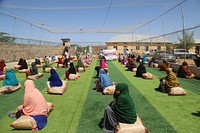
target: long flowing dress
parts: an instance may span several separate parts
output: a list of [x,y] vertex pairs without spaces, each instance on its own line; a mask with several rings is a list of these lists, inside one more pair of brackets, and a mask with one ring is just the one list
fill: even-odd
[[137,67],[136,76],[137,77],[142,77],[142,74],[146,73],[146,69],[142,62],[141,62],[139,66]]
[[99,72],[99,75],[98,79],[101,90],[103,93],[103,91],[106,87],[114,85],[112,80],[110,78],[106,72],[102,67]]
[[35,62],[32,62],[30,70],[30,74],[31,76],[34,75],[38,74],[38,67],[37,67]]
[[9,69],[7,69],[5,75],[5,77],[3,81],[3,86],[17,86],[19,81],[18,81],[14,72]]
[[48,80],[49,82],[50,80],[50,86],[53,87],[58,86],[56,87],[62,86],[62,82],[59,76],[55,70],[55,69],[52,68],[50,71],[51,75]]
[[36,87],[33,81],[31,80],[26,80],[24,84],[25,91],[24,93],[23,104],[17,108],[19,109],[17,110],[22,110],[23,114],[29,116],[33,117],[35,120],[37,124],[37,128],[40,130],[46,126],[47,122],[47,117],[48,108],[47,103],[45,99],[41,93]]
[[129,93],[129,92],[127,84],[123,83],[119,83],[118,85],[117,83],[116,89],[114,95],[114,102],[111,102],[107,108],[106,108],[104,112],[104,116],[99,124],[99,125],[102,129],[108,133],[114,133],[115,131],[116,126],[119,122],[124,123],[130,123],[132,124],[136,122],[137,116],[136,114],[135,105]]

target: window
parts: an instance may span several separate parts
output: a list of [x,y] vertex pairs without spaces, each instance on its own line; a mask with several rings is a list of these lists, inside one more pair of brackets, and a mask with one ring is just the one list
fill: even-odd
[[140,50],[140,46],[136,46],[136,50]]
[[157,46],[157,50],[161,50],[161,46]]
[[117,51],[117,46],[112,47],[115,48]]

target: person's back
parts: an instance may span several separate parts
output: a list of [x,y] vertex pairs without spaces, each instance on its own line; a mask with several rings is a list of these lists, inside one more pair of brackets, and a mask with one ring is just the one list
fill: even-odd
[[142,77],[142,74],[146,73],[146,69],[144,65],[143,66],[143,62],[140,62],[140,64],[137,68],[136,75],[136,77]]

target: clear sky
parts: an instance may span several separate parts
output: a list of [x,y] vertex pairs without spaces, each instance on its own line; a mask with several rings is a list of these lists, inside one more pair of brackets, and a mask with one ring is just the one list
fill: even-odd
[[[181,7],[179,6],[163,16],[164,30],[163,29],[162,17],[161,17],[141,28],[135,31],[134,29],[139,25],[158,16],[182,1],[183,0],[0,0],[0,12],[13,15],[25,19],[34,24],[44,27],[45,29],[37,28],[35,26],[17,19],[16,18],[14,26],[14,18],[4,15],[0,13],[0,31],[6,32],[17,37],[60,42],[62,38],[70,38],[72,42],[80,42],[80,44],[85,45],[85,42],[105,42],[111,39],[115,35],[121,33],[130,33],[133,31],[138,34],[160,34],[167,33],[182,29]],[[185,28],[191,27],[200,24],[200,0],[188,0],[183,3],[183,8]],[[200,38],[200,29],[194,33],[196,37]],[[48,32],[47,29],[55,33]]]

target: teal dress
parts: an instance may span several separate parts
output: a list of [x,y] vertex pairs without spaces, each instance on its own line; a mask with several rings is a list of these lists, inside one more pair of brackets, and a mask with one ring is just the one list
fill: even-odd
[[3,86],[17,86],[19,81],[18,81],[14,72],[13,72],[9,69],[7,69],[6,72],[5,77],[3,81]]

